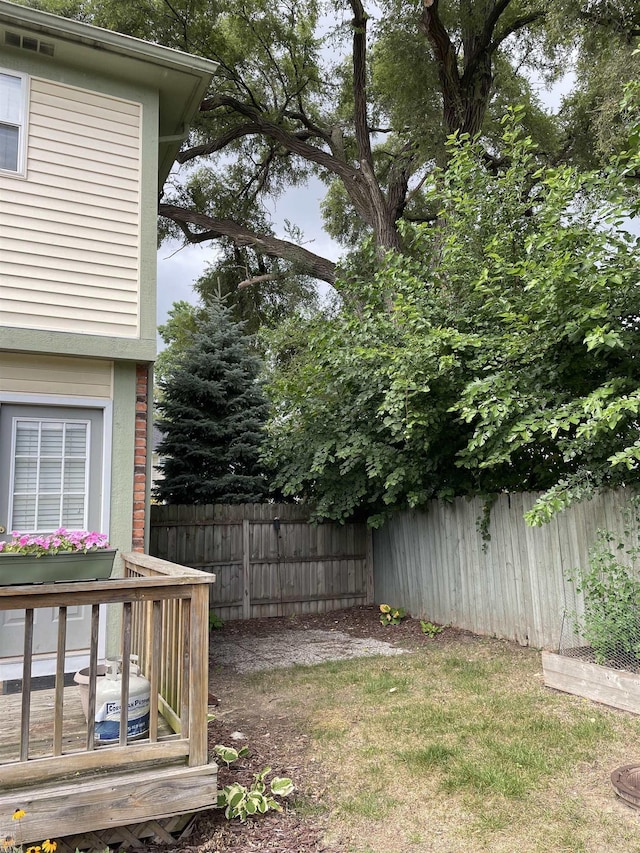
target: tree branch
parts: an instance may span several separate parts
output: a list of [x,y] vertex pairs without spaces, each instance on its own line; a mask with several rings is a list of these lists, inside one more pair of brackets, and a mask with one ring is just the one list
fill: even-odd
[[373,170],[373,161],[370,137],[367,119],[366,66],[366,53],[367,47],[366,36],[367,16],[360,0],[349,0],[354,16],[352,23],[353,39],[352,59],[353,67],[354,121],[355,129],[355,134],[360,164],[368,163]]
[[[253,134],[266,136],[280,144],[285,150],[309,162],[315,163],[340,179],[351,201],[366,223],[375,228],[376,224],[371,209],[376,204],[375,191],[380,192],[378,185],[373,186],[369,175],[361,169],[356,168],[344,160],[308,142],[269,119],[258,109],[229,96],[220,94],[206,99],[201,104],[200,111],[209,111],[224,107],[249,119],[253,127]],[[184,153],[181,163],[193,158],[189,155],[193,149]],[[332,140],[331,152],[339,151]],[[246,125],[244,125],[243,135],[246,135]]]
[[[241,115],[248,119],[252,129],[251,133],[267,135],[292,152],[321,166],[341,177],[348,177],[353,179],[357,171],[350,164],[340,161],[335,157],[320,148],[309,144],[284,128],[266,117],[260,110],[227,95],[220,94],[206,99],[201,103],[200,112],[213,111],[222,107],[227,107],[234,113]],[[184,152],[182,162],[193,158],[189,155],[193,148],[188,152]],[[247,135],[246,129],[249,125],[242,125],[243,131],[242,135]]]
[[303,111],[292,111],[286,110],[282,113],[284,117],[299,121],[302,123],[310,135],[321,139],[330,145],[331,137],[330,133],[321,128],[309,119]]
[[238,289],[242,289],[256,284],[268,281],[272,281],[281,278],[280,274],[269,273],[256,276],[242,281],[237,285]]
[[258,132],[253,122],[244,124],[231,128],[216,139],[208,143],[193,147],[180,152],[176,158],[177,162],[182,164],[200,156],[205,156],[221,150],[233,142],[245,136],[252,135]]
[[497,0],[488,15],[479,40],[479,43],[482,49],[486,49],[491,43],[494,31],[500,18],[510,4],[512,0]]
[[[368,17],[360,0],[349,0],[354,16],[352,23],[353,41],[352,55],[353,71],[354,127],[361,175],[365,185],[366,195],[365,207],[359,211],[365,220],[373,227],[380,250],[397,249],[401,246],[397,229],[395,211],[398,206],[396,198],[391,205],[383,192],[375,172],[367,114],[367,45],[366,28]],[[400,189],[402,183],[398,183],[396,189]]]
[[453,132],[463,126],[463,111],[460,94],[460,77],[458,69],[456,52],[449,35],[438,13],[439,0],[423,0],[423,9],[417,26],[427,37],[433,48],[438,67],[443,97],[445,124],[448,132]]
[[[243,226],[229,220],[216,219],[205,214],[168,204],[159,204],[159,214],[175,222],[180,228],[189,242],[198,243],[212,239],[229,238],[236,246],[252,248],[259,255],[284,259],[310,276],[335,286],[336,274],[336,267],[335,263],[291,242],[279,239],[271,235],[258,234]],[[192,232],[188,225],[193,225],[206,230],[198,232]]]
[[494,51],[507,38],[515,32],[537,21],[546,17],[546,13],[543,9],[529,14],[516,19],[499,34],[492,42],[489,50]]
[[392,218],[395,222],[402,217],[408,198],[408,187],[411,169],[417,147],[417,143],[406,143],[396,157],[389,173],[387,189],[387,204]]

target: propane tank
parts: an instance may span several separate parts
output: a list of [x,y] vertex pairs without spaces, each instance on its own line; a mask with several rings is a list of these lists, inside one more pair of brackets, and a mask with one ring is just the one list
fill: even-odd
[[[106,660],[104,667],[100,667],[101,673],[96,680],[96,704],[94,738],[97,743],[112,743],[119,741],[120,731],[121,697],[122,678],[121,671],[121,661],[112,661]],[[138,656],[131,656],[130,668],[127,725],[127,739],[137,739],[147,736],[149,729],[150,701],[150,682],[140,674],[140,669],[136,662]],[[88,668],[76,674],[76,681],[81,684],[80,675],[87,683],[86,690],[88,694]]]

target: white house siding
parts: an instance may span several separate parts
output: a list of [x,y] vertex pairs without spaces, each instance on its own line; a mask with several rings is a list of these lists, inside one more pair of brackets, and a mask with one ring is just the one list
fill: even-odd
[[140,104],[35,77],[30,79],[27,172],[26,180],[0,175],[0,325],[130,338],[139,337],[139,250],[141,139],[142,108]]
[[62,398],[76,397],[113,399],[113,363],[107,360],[0,352],[0,392],[33,395],[58,395]]

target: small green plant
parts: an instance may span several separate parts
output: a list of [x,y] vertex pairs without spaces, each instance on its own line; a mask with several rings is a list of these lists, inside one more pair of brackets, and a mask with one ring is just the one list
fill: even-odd
[[444,630],[442,626],[436,624],[429,621],[420,620],[421,629],[423,633],[427,635],[431,638],[433,638]]
[[224,808],[225,817],[229,820],[238,817],[242,823],[251,815],[263,814],[270,810],[282,811],[282,807],[273,797],[278,796],[288,796],[294,789],[294,785],[290,779],[283,777],[274,777],[268,784],[265,780],[267,775],[271,772],[271,767],[266,767],[261,772],[254,774],[254,780],[250,788],[238,783],[233,783],[224,787],[217,797],[217,808]]
[[380,623],[385,626],[399,624],[406,615],[406,611],[402,608],[394,608],[387,604],[381,604],[379,608],[380,610]]
[[248,755],[249,751],[248,747],[245,746],[238,750],[232,747],[227,746],[220,744],[214,745],[214,751],[219,758],[226,764],[227,768],[234,762],[240,758]]
[[[263,814],[270,810],[282,811],[282,806],[273,798],[277,796],[285,797],[292,793],[294,786],[291,779],[284,777],[274,777],[270,782],[266,783],[266,777],[271,771],[271,767],[267,767],[258,773],[254,774],[254,780],[250,788],[238,783],[232,783],[224,787],[218,795],[216,807],[225,809],[225,815],[227,819],[239,818],[242,823],[251,815]],[[245,746],[238,750],[233,747],[217,744],[214,748],[216,755],[226,764],[227,768],[234,762],[248,754],[250,750]]]
[[589,569],[578,570],[575,577],[570,579],[584,598],[584,617],[574,615],[575,628],[593,648],[596,664],[613,663],[636,666],[640,661],[640,581],[638,577],[637,567],[640,547],[627,544],[636,541],[640,511],[640,503],[636,497],[625,510],[624,541],[616,541],[614,534],[609,531],[598,530],[595,544],[589,553]]
[[224,622],[222,618],[211,609],[209,612],[209,626],[210,630],[219,629],[224,628]]

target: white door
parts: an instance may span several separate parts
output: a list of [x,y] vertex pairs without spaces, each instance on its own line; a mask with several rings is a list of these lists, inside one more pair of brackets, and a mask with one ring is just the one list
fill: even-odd
[[[12,532],[49,533],[59,528],[100,530],[103,516],[103,413],[101,409],[77,409],[70,407],[31,406],[11,403],[0,405],[0,527],[6,529],[0,538],[8,538]],[[24,611],[0,612],[0,679],[16,677],[24,641]],[[35,610],[34,641],[34,676],[52,673],[57,642],[57,609]],[[86,658],[89,635],[90,607],[69,608],[67,615],[67,670],[71,671]]]

